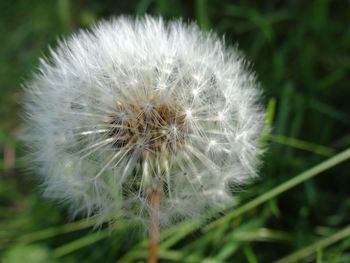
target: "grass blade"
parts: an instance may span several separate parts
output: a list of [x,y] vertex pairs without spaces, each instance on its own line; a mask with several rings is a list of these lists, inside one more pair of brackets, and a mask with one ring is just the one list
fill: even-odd
[[298,251],[278,260],[274,263],[285,263],[298,262],[302,259],[311,255],[319,250],[324,248],[334,243],[350,236],[350,226],[347,226],[347,227],[341,230],[330,236],[312,244]]
[[265,193],[266,194],[261,195],[242,206],[237,208],[232,212],[206,226],[205,230],[207,231],[219,225],[221,225],[229,221],[254,208],[272,198],[307,180],[340,163],[345,161],[350,158],[350,149],[347,149],[331,158],[298,175]]

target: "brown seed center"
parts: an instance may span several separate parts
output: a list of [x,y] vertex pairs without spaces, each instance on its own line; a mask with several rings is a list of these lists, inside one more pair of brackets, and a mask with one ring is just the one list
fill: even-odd
[[182,107],[174,102],[163,103],[155,99],[152,99],[144,103],[119,103],[117,106],[116,115],[111,117],[109,124],[111,128],[109,134],[114,140],[114,146],[119,149],[126,147],[131,147],[131,152],[142,149],[143,153],[148,152],[152,154],[163,153],[167,154],[171,153],[175,153],[177,149],[182,147],[188,133],[188,125],[185,112]]

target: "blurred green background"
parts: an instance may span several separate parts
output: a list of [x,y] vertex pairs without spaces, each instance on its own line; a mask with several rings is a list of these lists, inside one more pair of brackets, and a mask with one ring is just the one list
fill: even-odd
[[235,208],[229,208],[223,216],[215,214],[205,220],[185,222],[164,231],[159,256],[162,262],[272,262],[280,258],[284,262],[350,262],[350,167],[349,163],[350,131],[350,2],[343,0],[229,1],[201,0],[193,1],[157,0],[129,1],[66,0],[54,1],[13,0],[0,2],[0,209],[0,262],[12,263],[71,262],[144,262],[147,255],[147,238],[144,232],[131,221],[118,221],[112,229],[103,226],[98,232],[93,230],[94,222],[81,219],[69,222],[65,207],[42,200],[34,175],[28,172],[30,164],[23,158],[25,151],[22,144],[16,140],[16,134],[22,129],[21,109],[22,83],[30,78],[38,63],[39,57],[48,54],[48,45],[55,46],[57,38],[67,35],[79,28],[86,28],[99,19],[123,14],[140,15],[145,13],[161,15],[167,18],[181,17],[185,20],[196,20],[203,30],[213,30],[226,37],[227,44],[238,44],[252,63],[265,92],[264,103],[269,110],[266,125],[272,127],[272,134],[263,141],[268,144],[260,179],[237,194],[239,203]]

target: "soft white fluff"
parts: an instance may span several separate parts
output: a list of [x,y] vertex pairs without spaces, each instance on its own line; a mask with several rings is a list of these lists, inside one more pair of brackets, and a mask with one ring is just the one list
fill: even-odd
[[[205,212],[209,208],[223,208],[233,202],[232,191],[256,176],[257,160],[261,151],[258,144],[262,132],[264,116],[263,110],[259,104],[260,92],[255,76],[248,71],[246,61],[235,48],[228,47],[213,33],[201,32],[197,26],[179,21],[164,22],[161,18],[146,17],[136,19],[121,17],[100,23],[90,30],[82,31],[60,42],[58,48],[51,52],[51,58],[41,61],[40,71],[31,82],[27,83],[25,108],[29,127],[26,133],[25,140],[34,152],[32,156],[42,178],[45,196],[62,201],[70,206],[74,214],[82,212],[89,216],[93,214],[108,219],[121,210],[128,216],[143,219],[147,218],[149,213],[149,200],[146,188],[155,182],[163,185],[164,190],[161,196],[160,219],[163,226],[181,218],[197,216]],[[115,145],[115,137],[108,136],[108,118],[118,115],[118,103],[127,104],[130,100],[144,108],[149,98],[159,98],[165,106],[169,100],[185,112],[188,130],[180,147],[164,157],[162,152],[153,153],[148,163],[140,156]],[[176,137],[176,129],[169,130],[170,136]]]

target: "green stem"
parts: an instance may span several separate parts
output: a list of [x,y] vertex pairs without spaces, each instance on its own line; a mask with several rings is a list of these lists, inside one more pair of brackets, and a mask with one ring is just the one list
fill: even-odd
[[93,244],[103,239],[108,237],[109,233],[109,229],[87,235],[81,238],[66,244],[53,250],[53,255],[57,258],[64,256],[77,250],[82,248]]
[[285,145],[299,149],[315,153],[324,156],[329,157],[334,155],[336,151],[333,149],[325,146],[319,145],[305,141],[293,138],[287,137],[282,135],[278,135],[274,134],[276,135],[268,135],[266,138],[271,141],[277,143]]
[[221,224],[223,224],[233,219],[265,202],[270,199],[277,196],[282,193],[322,172],[350,158],[350,148],[344,151],[325,161],[302,173],[284,183],[261,195],[242,206],[237,208],[231,213],[217,220],[206,226],[205,231],[207,231]]
[[87,220],[83,220],[67,224],[57,227],[52,227],[42,230],[30,233],[24,235],[19,238],[19,242],[25,243],[29,243],[46,239],[59,235],[64,234],[95,226],[97,222],[95,218]]
[[323,239],[310,245],[305,248],[298,251],[278,260],[274,263],[284,263],[299,262],[300,259],[307,257],[321,249],[326,247],[338,241],[350,236],[350,226],[347,226],[347,227],[326,238]]

